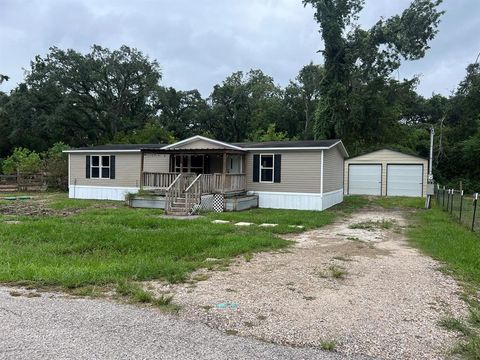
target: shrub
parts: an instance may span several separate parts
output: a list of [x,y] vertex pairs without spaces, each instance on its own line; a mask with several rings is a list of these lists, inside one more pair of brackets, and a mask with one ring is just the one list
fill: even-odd
[[29,150],[25,148],[15,148],[13,152],[9,157],[4,160],[3,165],[3,173],[5,174],[28,173],[39,173],[42,169],[42,162],[38,153]]

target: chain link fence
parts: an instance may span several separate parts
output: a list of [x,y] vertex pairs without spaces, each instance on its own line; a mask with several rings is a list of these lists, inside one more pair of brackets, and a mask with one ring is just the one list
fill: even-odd
[[463,190],[451,189],[447,189],[444,187],[436,186],[435,193],[436,204],[441,207],[445,211],[449,212],[453,217],[457,218],[459,222],[464,224],[469,227],[473,231],[480,232],[480,210],[478,204],[479,193],[469,194],[465,194]]

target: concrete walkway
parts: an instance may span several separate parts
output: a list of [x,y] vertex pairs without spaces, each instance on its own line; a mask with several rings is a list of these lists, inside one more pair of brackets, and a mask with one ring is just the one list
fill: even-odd
[[204,325],[182,320],[160,313],[157,309],[143,308],[100,300],[70,298],[55,294],[42,293],[41,297],[10,296],[10,288],[0,287],[0,359],[177,359],[345,359],[336,354],[310,348],[293,348],[260,342],[253,339],[227,335]]

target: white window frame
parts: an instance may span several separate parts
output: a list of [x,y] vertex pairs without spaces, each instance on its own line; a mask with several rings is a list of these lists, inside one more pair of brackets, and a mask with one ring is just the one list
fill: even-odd
[[[109,155],[91,155],[90,160],[90,178],[95,179],[111,179],[111,156]],[[103,177],[102,174],[104,168],[108,168],[109,170],[109,177]],[[106,157],[110,158],[109,159],[109,166],[103,166],[103,164],[102,159]],[[93,157],[98,157],[99,159],[99,166],[93,166]],[[99,170],[99,176],[94,178],[93,174],[93,168],[98,168]]]
[[[258,154],[260,155],[259,162],[259,182],[262,183],[274,183],[275,175],[275,159],[274,154]],[[263,181],[262,178],[262,170],[269,170],[271,169],[272,171],[272,180],[270,181]],[[262,157],[265,156],[271,156],[272,158],[272,167],[263,167],[262,162]]]

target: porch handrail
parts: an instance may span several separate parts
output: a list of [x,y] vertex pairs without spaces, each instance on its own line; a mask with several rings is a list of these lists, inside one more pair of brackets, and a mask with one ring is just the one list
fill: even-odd
[[201,200],[202,190],[202,178],[204,177],[200,173],[186,189],[185,192],[185,207],[186,213],[191,213],[192,209],[195,204],[199,204]]
[[182,172],[181,174],[180,172],[175,179],[168,187],[165,194],[165,211],[167,212],[171,210],[171,207],[174,199],[180,194],[181,184],[181,180],[183,176]]

